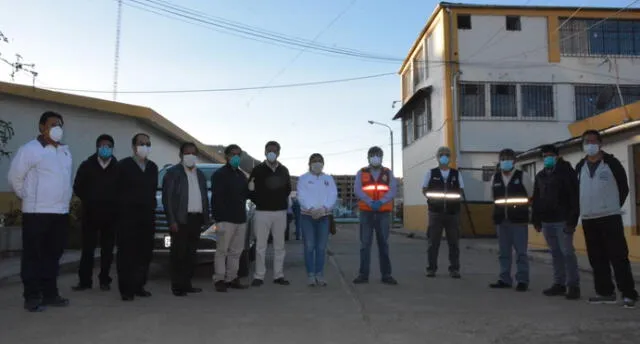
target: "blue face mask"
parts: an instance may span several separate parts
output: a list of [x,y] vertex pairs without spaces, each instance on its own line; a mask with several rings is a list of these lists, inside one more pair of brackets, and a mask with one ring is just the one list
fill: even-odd
[[440,164],[445,166],[449,164],[449,157],[445,155],[443,155],[439,157],[439,162]]
[[98,150],[98,154],[100,158],[106,159],[110,158],[112,155],[112,148],[108,146],[101,146]]
[[240,156],[236,155],[235,155],[229,160],[229,164],[234,168],[238,168],[240,164],[241,160]]
[[500,161],[500,166],[501,170],[506,171],[511,171],[513,168],[513,160],[502,160],[504,161]]
[[544,157],[543,163],[545,168],[553,168],[555,165],[556,161],[555,157],[551,156],[546,156],[548,157]]

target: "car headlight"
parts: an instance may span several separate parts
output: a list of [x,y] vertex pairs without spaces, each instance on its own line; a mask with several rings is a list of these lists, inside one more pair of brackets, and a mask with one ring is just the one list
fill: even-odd
[[205,230],[202,234],[203,235],[211,235],[216,233],[218,229],[218,228],[217,224],[213,224]]

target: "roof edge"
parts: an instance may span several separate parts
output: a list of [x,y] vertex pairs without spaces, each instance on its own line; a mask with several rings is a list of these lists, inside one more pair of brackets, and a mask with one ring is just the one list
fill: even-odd
[[435,8],[417,37],[414,41],[400,67],[397,74],[401,75],[407,64],[411,59],[414,52],[417,48],[420,42],[439,14],[445,7],[442,5],[447,3],[440,2]]

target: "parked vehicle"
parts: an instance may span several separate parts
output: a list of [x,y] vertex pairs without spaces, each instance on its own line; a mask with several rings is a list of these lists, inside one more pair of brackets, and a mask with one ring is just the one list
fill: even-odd
[[[158,186],[156,196],[158,205],[155,212],[156,224],[154,239],[154,254],[169,254],[171,245],[171,239],[169,231],[169,227],[162,202],[162,186],[163,178],[168,168],[172,167],[172,165],[166,165],[159,171]],[[239,274],[240,278],[248,276],[250,263],[255,260],[255,241],[252,228],[255,207],[251,201],[247,200],[246,206],[247,216],[247,233],[245,243],[245,250],[242,255]],[[200,238],[197,248],[198,262],[207,261],[212,262],[214,258],[216,249],[217,237],[216,232],[218,227],[213,223],[209,223],[202,226]],[[212,191],[211,178],[214,172],[223,166],[223,164],[197,164],[196,167],[202,171],[206,177],[208,194],[210,200]]]

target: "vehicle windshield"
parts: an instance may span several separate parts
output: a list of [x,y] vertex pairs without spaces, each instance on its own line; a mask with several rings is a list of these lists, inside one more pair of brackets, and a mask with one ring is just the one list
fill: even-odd
[[[220,168],[218,167],[213,167],[207,166],[205,167],[199,166],[196,167],[203,172],[205,176],[207,183],[207,188],[211,189],[211,178],[214,172],[218,170]],[[165,175],[168,168],[172,167],[173,166],[168,166],[163,168],[159,171],[158,182],[158,189],[162,189],[162,184],[164,176]]]

